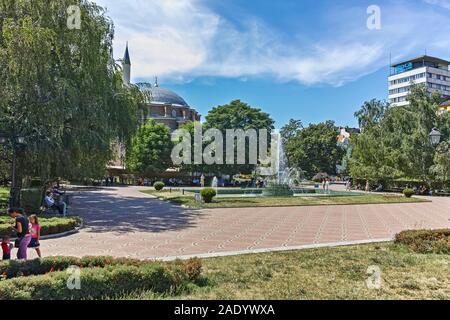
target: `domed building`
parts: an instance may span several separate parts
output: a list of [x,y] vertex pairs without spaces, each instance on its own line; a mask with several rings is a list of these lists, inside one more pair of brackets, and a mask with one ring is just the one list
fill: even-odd
[[145,95],[147,98],[147,104],[146,109],[142,116],[142,122],[150,118],[155,120],[168,126],[172,131],[177,129],[183,123],[194,121],[200,121],[200,116],[197,111],[189,106],[184,99],[171,90],[163,88],[159,86],[156,79],[154,86],[148,83],[138,83],[136,84]]
[[[143,93],[147,99],[147,103],[141,117],[140,121],[144,124],[147,119],[152,119],[167,126],[173,131],[179,128],[179,126],[187,122],[200,121],[201,117],[195,109],[189,106],[184,99],[174,92],[168,89],[160,87],[156,78],[155,84],[145,83],[139,83],[135,84]],[[121,144],[117,144],[114,148],[114,158],[107,167],[107,175],[113,181],[125,181],[129,176],[126,169],[125,162],[125,146]],[[132,85],[131,82],[131,61],[127,43],[125,54],[122,61],[123,75],[123,83],[128,86]],[[178,171],[169,170],[161,174],[167,176],[178,176]]]
[[[137,83],[136,86],[143,92],[147,99],[146,109],[143,113],[141,119],[144,123],[146,119],[153,119],[158,122],[166,125],[173,131],[177,129],[183,123],[195,121],[200,121],[201,117],[195,109],[189,106],[187,102],[184,99],[174,92],[166,88],[160,87],[156,78],[155,84],[145,83]],[[123,80],[126,85],[130,85],[131,73],[131,62],[128,47],[127,45],[124,58],[122,63],[123,69]]]

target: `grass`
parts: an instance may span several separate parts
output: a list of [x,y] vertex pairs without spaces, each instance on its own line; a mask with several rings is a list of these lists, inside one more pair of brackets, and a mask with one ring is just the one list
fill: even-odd
[[[332,248],[324,248],[277,253],[270,253],[203,259],[203,275],[207,280],[204,286],[197,286],[188,293],[177,297],[177,299],[219,300],[236,299],[280,299],[284,300],[305,299],[450,299],[450,278],[447,273],[450,268],[450,255],[419,254],[411,252],[407,248],[390,243]],[[367,270],[369,266],[378,266],[381,271],[382,284],[380,289],[368,289],[366,282],[369,276]],[[125,297],[127,299],[151,299],[160,298],[151,293],[141,293]]]
[[157,197],[162,200],[168,201],[175,204],[183,205],[190,208],[228,208],[251,207],[269,207],[292,206],[327,205],[345,205],[368,204],[403,203],[423,202],[426,200],[415,198],[407,198],[403,196],[393,195],[383,195],[375,194],[352,196],[342,196],[298,197],[233,197],[215,198],[212,203],[207,204],[205,203],[196,202],[192,193],[185,192],[184,196],[178,189],[171,192],[168,190],[157,191],[153,190],[145,190],[141,192]]

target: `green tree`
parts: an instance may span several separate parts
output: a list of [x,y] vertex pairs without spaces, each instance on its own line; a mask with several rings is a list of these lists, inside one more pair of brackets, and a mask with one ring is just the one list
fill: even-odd
[[[257,108],[254,108],[239,100],[235,100],[225,105],[218,106],[209,111],[204,124],[204,131],[213,128],[220,130],[225,140],[227,129],[237,130],[239,129],[246,130],[253,129],[257,130],[264,129],[268,130],[268,140],[270,140],[270,134],[274,127],[274,120],[266,113]],[[217,174],[239,174],[237,173],[249,174],[255,169],[255,165],[249,164],[242,165],[238,164],[231,165],[229,164],[225,164],[221,165],[212,165],[205,169],[209,172],[214,172]],[[248,162],[249,147],[247,142],[246,153],[246,158]],[[226,153],[225,142],[224,145],[224,160],[226,157]],[[235,164],[236,162],[237,155],[235,151]]]
[[442,159],[436,156],[435,149],[429,141],[429,133],[433,127],[443,127],[444,138],[448,138],[448,130],[445,124],[447,116],[443,117],[438,116],[438,107],[441,100],[440,96],[436,94],[430,95],[426,87],[422,85],[412,85],[408,99],[410,104],[405,106],[389,108],[381,119],[375,124],[367,127],[365,131],[353,140],[353,154],[350,163],[350,171],[353,177],[374,180],[387,180],[399,178],[417,179],[430,184],[436,179],[436,173],[446,174],[445,168],[436,168],[439,163],[442,167]]
[[[112,55],[113,25],[102,8],[89,1],[83,0],[55,0],[41,1],[19,0],[0,0],[0,97],[0,127],[11,135],[21,135],[26,137],[26,148],[19,153],[19,172],[23,174],[48,177],[78,178],[103,175],[107,164],[111,157],[112,143],[118,139],[124,142],[129,140],[137,125],[137,112],[144,99],[134,87],[123,87],[121,72]],[[70,30],[67,25],[68,17],[67,9],[72,5],[77,5],[81,11],[81,29]]]
[[299,131],[285,142],[285,149],[290,166],[302,169],[309,178],[320,172],[325,172],[329,174],[336,174],[336,167],[341,161],[346,151],[337,145],[337,137],[339,129],[332,120],[316,124],[312,124]]
[[360,128],[364,130],[368,127],[375,125],[380,122],[389,106],[385,101],[376,100],[375,98],[370,101],[366,101],[361,107],[359,111],[355,112],[354,116],[357,118]]
[[139,174],[142,177],[156,177],[159,175],[171,166],[171,153],[173,145],[171,139],[170,129],[166,125],[158,123],[151,119],[138,129],[127,151],[127,164],[128,168],[131,172]]

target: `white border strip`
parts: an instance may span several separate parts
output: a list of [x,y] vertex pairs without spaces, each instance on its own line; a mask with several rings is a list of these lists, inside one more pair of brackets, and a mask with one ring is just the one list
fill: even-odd
[[221,252],[201,254],[188,255],[180,256],[175,256],[157,257],[148,260],[171,261],[179,259],[182,260],[187,260],[193,258],[202,258],[200,259],[208,258],[221,257],[242,255],[253,254],[268,253],[273,252],[283,252],[299,250],[311,249],[329,247],[349,246],[354,245],[375,243],[388,242],[393,241],[393,238],[384,238],[380,239],[375,239],[363,240],[349,241],[330,243],[312,244],[296,246],[277,247],[273,248],[262,249],[246,250],[225,252]]

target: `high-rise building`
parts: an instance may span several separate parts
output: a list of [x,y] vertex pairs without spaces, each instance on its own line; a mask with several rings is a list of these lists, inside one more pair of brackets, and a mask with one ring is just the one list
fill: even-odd
[[407,97],[410,91],[411,84],[425,84],[430,93],[438,91],[444,99],[450,99],[450,73],[449,69],[450,61],[425,55],[416,58],[403,61],[391,65],[392,73],[388,78],[389,84],[389,101],[392,106],[401,106],[409,104]]

